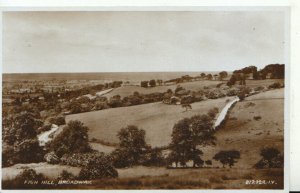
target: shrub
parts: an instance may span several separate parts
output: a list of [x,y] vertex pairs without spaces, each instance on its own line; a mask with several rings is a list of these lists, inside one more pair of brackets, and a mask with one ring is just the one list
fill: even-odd
[[232,88],[228,90],[226,94],[228,96],[236,96],[238,93],[237,89]]
[[208,111],[208,116],[212,118],[215,118],[216,115],[219,111],[217,107],[215,107],[211,109]]
[[86,180],[90,180],[106,178],[114,178],[118,177],[118,173],[115,169],[111,164],[111,160],[109,157],[105,156],[100,156],[95,159],[89,161],[86,166],[83,167],[80,172],[78,178],[81,179]]
[[205,163],[207,165],[212,165],[212,161],[210,160],[206,160]]
[[57,116],[59,117],[54,117],[49,120],[49,121],[51,124],[55,124],[59,126],[62,125],[66,124],[65,117],[61,116]]
[[45,159],[47,163],[54,164],[58,164],[60,161],[59,157],[52,151],[53,152],[48,153],[44,156],[44,160]]
[[272,89],[281,88],[281,84],[278,82],[276,82],[274,83],[268,86],[270,87],[267,88],[274,88]]
[[238,96],[241,101],[245,99],[246,95],[245,97],[245,91],[240,91],[238,94]]
[[48,131],[52,128],[52,124],[48,124],[46,125],[41,126],[43,127],[38,128],[37,133],[38,134],[42,133],[46,131]]
[[267,147],[262,149],[261,150],[260,154],[262,157],[262,159],[257,162],[254,166],[254,167],[259,169],[266,168],[279,168],[283,167],[283,160],[284,162],[283,156],[278,149],[271,147]]
[[162,154],[162,152],[161,150],[157,148],[152,148],[154,149],[150,149],[143,157],[142,165],[149,166],[164,166],[166,165],[165,160]]
[[259,116],[254,116],[253,119],[257,121],[261,119],[263,117]]
[[69,172],[65,170],[64,169],[58,177],[57,180],[72,180],[76,179],[76,176]]
[[103,157],[104,155],[104,153],[95,151],[94,152],[84,153],[78,153],[66,154],[59,160],[61,160],[61,164],[63,164],[76,167],[81,167],[85,166],[90,162],[93,160],[98,158],[99,157]]
[[217,161],[220,161],[223,165],[224,168],[226,166],[224,165],[229,165],[230,169],[237,161],[235,160],[240,158],[240,152],[235,150],[230,150],[232,151],[221,151],[216,154],[213,158],[214,159]]

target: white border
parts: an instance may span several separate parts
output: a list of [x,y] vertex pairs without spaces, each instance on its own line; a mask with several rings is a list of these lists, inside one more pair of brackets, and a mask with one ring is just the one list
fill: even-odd
[[[137,11],[139,10],[144,11],[185,11],[224,10],[225,7],[228,11],[242,10],[279,10],[283,8],[280,6],[289,6],[292,4],[291,10],[292,16],[291,25],[292,29],[296,28],[299,32],[299,25],[295,27],[295,17],[299,16],[295,11],[298,2],[294,1],[280,0],[270,0],[258,1],[243,0],[245,1],[231,0],[222,1],[214,0],[208,0],[204,1],[190,0],[183,1],[177,0],[164,0],[160,1],[156,0],[148,1],[141,1],[133,0],[129,1],[121,0],[102,1],[92,0],[87,2],[82,0],[71,1],[69,0],[49,0],[37,1],[33,0],[27,1],[5,0],[0,0],[1,10],[4,11],[126,11],[124,10]],[[295,95],[300,93],[295,89],[291,89],[291,96],[288,92],[291,86],[295,85],[296,81],[299,81],[299,75],[293,65],[293,71],[290,71],[291,67],[289,64],[289,54],[287,54],[286,69],[286,75],[285,102],[285,169],[284,180],[285,184],[284,191],[288,193],[289,185],[289,164],[287,164],[289,159],[289,137],[293,139],[291,143],[294,148],[290,148],[293,152],[297,151],[295,144],[299,145],[299,131],[296,138],[295,130],[289,135],[289,126],[290,122],[293,127],[299,126],[299,120],[296,122],[295,106],[292,105],[291,117],[289,111],[289,102],[296,104]],[[223,192],[283,192],[282,190],[184,190],[186,192],[216,192],[214,191]],[[300,180],[299,173],[294,171],[290,173],[294,176],[290,182],[297,188],[291,190],[299,190],[299,185],[296,180]],[[297,55],[295,50],[291,50],[292,55],[291,62],[294,63],[297,59]],[[299,166],[294,159],[298,156],[293,155],[293,167]],[[299,38],[299,34],[294,34],[293,30],[291,37],[292,39]],[[88,192],[105,192],[108,190],[96,190]],[[2,67],[2,42],[0,47],[1,55],[1,65]],[[158,190],[155,192],[171,192],[167,190]],[[112,192],[126,192],[128,191],[123,191],[109,190]],[[286,37],[288,43],[290,38],[288,33]],[[2,11],[0,24],[2,29]],[[286,47],[286,53],[289,53],[289,47]],[[182,192],[182,190],[171,190],[177,192]],[[31,189],[26,192],[36,192]],[[2,41],[2,31],[1,29],[0,36]],[[297,161],[297,163],[300,163],[299,155]],[[289,22],[287,22],[287,27],[289,30]],[[26,191],[22,190],[14,192],[24,192]],[[50,190],[46,192],[51,192],[56,190]],[[295,118],[289,121],[290,117]],[[71,193],[77,190],[70,190]],[[1,93],[1,103],[2,101],[2,91]],[[151,192],[146,190],[145,190],[142,192]],[[299,107],[299,101],[296,106]],[[289,79],[291,74],[291,82]],[[79,190],[85,192],[86,190]],[[292,97],[290,101],[290,96]]]

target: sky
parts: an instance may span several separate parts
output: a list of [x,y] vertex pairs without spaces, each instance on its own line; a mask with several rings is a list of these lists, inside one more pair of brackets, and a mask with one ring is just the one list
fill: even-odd
[[280,11],[204,11],[190,12],[184,11],[174,12],[113,12],[98,11],[94,12],[3,12],[3,73],[64,72],[110,72],[179,71],[218,71],[225,70],[230,71],[251,65],[261,68],[268,64],[277,63],[285,63],[285,13]]

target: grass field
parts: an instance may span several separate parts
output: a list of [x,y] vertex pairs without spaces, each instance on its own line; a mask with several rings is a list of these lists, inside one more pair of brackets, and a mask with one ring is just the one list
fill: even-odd
[[260,86],[267,87],[272,84],[276,82],[278,82],[282,84],[284,83],[284,79],[267,79],[263,80],[246,80],[246,86],[247,86],[251,88],[257,87]]
[[201,89],[203,89],[204,86],[214,87],[218,84],[223,82],[221,81],[216,81],[202,80],[204,81],[199,81],[189,82],[171,85],[166,85],[153,87],[145,88],[138,86],[125,86],[117,88],[116,88],[111,92],[104,95],[102,96],[105,96],[109,98],[115,95],[119,95],[122,97],[128,96],[133,94],[136,91],[142,94],[148,94],[158,92],[165,92],[169,89],[171,89],[174,91],[179,84],[181,86],[188,90],[197,91]]
[[145,130],[146,132],[146,141],[153,146],[164,146],[170,144],[172,129],[176,122],[185,117],[190,117],[194,115],[207,113],[210,108],[217,107],[220,111],[225,105],[227,99],[231,99],[234,97],[225,97],[223,98],[203,101],[192,104],[192,110],[186,111],[179,105],[166,105],[161,102],[127,107],[115,108],[98,111],[69,115],[66,117],[66,121],[75,120],[82,121],[85,125],[89,127],[89,137],[116,143],[118,142],[117,134],[120,129],[129,125],[135,125]]

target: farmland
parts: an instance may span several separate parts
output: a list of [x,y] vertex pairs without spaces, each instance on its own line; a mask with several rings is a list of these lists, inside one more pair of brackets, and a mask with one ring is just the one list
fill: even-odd
[[217,107],[220,111],[225,105],[227,99],[231,99],[234,97],[225,97],[219,99],[203,101],[192,104],[192,110],[186,112],[180,105],[167,105],[160,102],[134,106],[130,107],[115,108],[92,112],[70,115],[66,116],[66,121],[75,120],[81,120],[89,129],[89,134],[90,138],[94,138],[102,140],[108,140],[112,142],[118,142],[117,133],[121,128],[130,125],[136,125],[146,131],[146,142],[153,146],[164,146],[170,143],[173,125],[182,118],[200,114],[205,114],[210,108]]
[[179,85],[183,87],[188,90],[197,91],[201,89],[203,89],[204,86],[211,87],[215,87],[219,84],[223,82],[221,81],[214,81],[202,80],[204,81],[199,81],[189,82],[178,84],[169,85],[165,85],[153,87],[145,88],[138,86],[125,86],[114,89],[113,91],[109,93],[104,95],[105,96],[109,98],[115,95],[120,95],[121,97],[125,97],[133,94],[135,91],[140,93],[141,94],[148,94],[158,92],[166,92],[168,89],[175,90],[175,88]]

